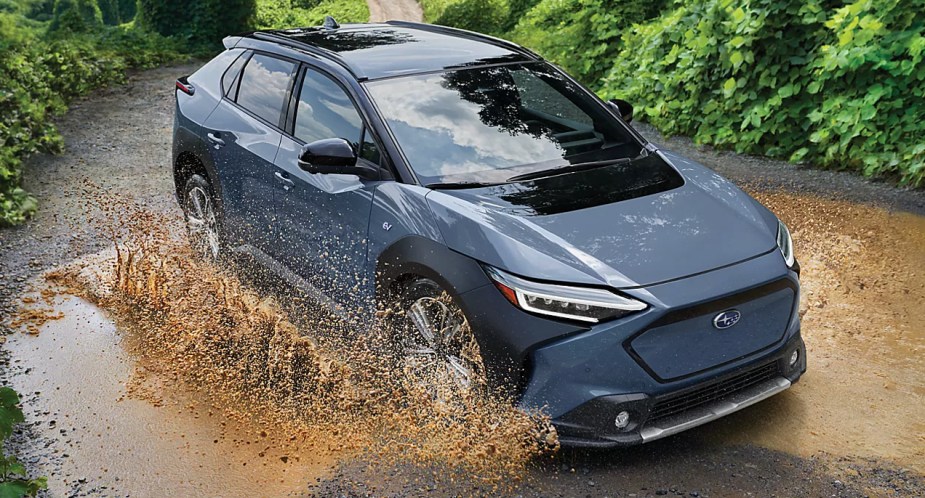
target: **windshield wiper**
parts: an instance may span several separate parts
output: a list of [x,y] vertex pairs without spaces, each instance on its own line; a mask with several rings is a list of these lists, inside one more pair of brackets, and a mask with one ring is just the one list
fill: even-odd
[[466,181],[460,182],[437,182],[424,185],[424,187],[432,189],[464,189],[496,186],[510,183],[508,182],[488,182]]
[[578,163],[544,170],[517,175],[508,179],[507,182],[515,182],[539,179],[558,175],[568,173],[593,169],[608,166],[627,163],[632,161],[632,158],[620,158],[616,159]]

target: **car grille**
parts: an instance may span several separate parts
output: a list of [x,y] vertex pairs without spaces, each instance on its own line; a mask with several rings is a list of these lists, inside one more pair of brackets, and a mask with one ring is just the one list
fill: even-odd
[[724,397],[779,375],[779,369],[776,361],[734,376],[717,383],[680,394],[672,394],[658,400],[650,414],[650,420],[665,418],[683,412],[700,405],[722,399]]

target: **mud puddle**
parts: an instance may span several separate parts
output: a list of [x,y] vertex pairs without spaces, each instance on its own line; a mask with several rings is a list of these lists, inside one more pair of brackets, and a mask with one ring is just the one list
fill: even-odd
[[493,487],[517,480],[533,457],[558,447],[555,435],[542,413],[523,413],[505,398],[454,386],[410,382],[393,355],[387,327],[359,337],[349,322],[332,320],[330,314],[303,304],[284,307],[280,303],[300,296],[269,293],[242,282],[234,272],[221,270],[194,257],[182,234],[180,220],[93,190],[88,215],[98,233],[110,234],[114,248],[46,273],[44,288],[24,298],[18,326],[29,333],[9,342],[8,351],[21,365],[15,383],[22,391],[43,393],[25,401],[41,418],[56,417],[46,432],[65,440],[60,469],[48,472],[63,494],[75,477],[82,490],[91,479],[119,495],[162,496],[153,487],[159,482],[181,482],[190,495],[263,496],[309,493],[308,483],[352,454],[374,455],[381,460],[422,466],[433,483],[461,473],[478,476],[477,482]]
[[802,333],[808,349],[808,372],[795,387],[756,406],[700,429],[702,434],[720,441],[742,443],[751,442],[806,457],[822,450],[832,454],[880,457],[925,473],[925,287],[925,217],[839,201],[779,193],[755,193],[756,197],[786,221],[793,234],[796,254],[802,266]]
[[333,456],[324,451],[305,451],[288,441],[289,434],[267,434],[266,430],[231,418],[170,380],[148,374],[125,342],[132,340],[102,310],[80,298],[60,295],[48,301],[45,312],[63,315],[38,327],[38,335],[12,335],[5,346],[13,358],[12,386],[25,395],[25,409],[38,437],[54,443],[31,457],[39,460],[37,471],[48,476],[51,496],[69,496],[77,490],[127,496],[280,496],[305,493],[309,479],[321,477],[332,466]]

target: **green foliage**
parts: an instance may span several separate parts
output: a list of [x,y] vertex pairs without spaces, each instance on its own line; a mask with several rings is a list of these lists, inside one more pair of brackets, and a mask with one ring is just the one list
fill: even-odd
[[102,17],[102,22],[107,25],[117,25],[122,23],[122,21],[119,9],[119,2],[116,0],[98,0],[99,9],[100,9]]
[[138,0],[137,21],[141,27],[165,36],[178,36],[195,44],[205,44],[219,47],[221,39],[229,35],[248,31],[253,24],[256,8],[256,0],[202,0],[194,2],[179,0]]
[[56,0],[54,6],[51,23],[48,30],[55,31],[64,30],[75,33],[83,33],[93,31],[98,29],[102,26],[103,22],[102,14],[96,0]]
[[50,119],[54,116],[63,113],[70,98],[85,93],[95,87],[121,80],[126,65],[120,59],[98,55],[89,43],[72,40],[43,43],[29,43],[5,50],[0,60],[0,121],[0,218],[0,224],[15,224],[23,221],[36,207],[35,200],[20,188],[22,158],[37,151],[59,152],[63,144]]
[[[4,452],[0,452],[0,498],[21,498],[25,496],[35,496],[39,491],[47,488],[47,481],[45,477],[34,479],[29,479],[25,468],[14,456],[6,456]],[[23,412],[19,406],[20,400],[18,394],[12,389],[8,387],[0,387],[0,446],[12,435],[14,425],[24,422]]]
[[839,6],[834,0],[755,0],[740,5],[730,0],[684,2],[652,23],[637,25],[623,37],[623,48],[602,89],[603,96],[627,98],[636,104],[638,112],[666,133],[692,135],[696,141],[730,147],[740,152],[759,153],[841,169],[857,170],[866,175],[892,175],[902,183],[921,187],[925,182],[925,88],[925,10],[897,0],[859,0]]
[[631,25],[657,16],[666,0],[542,0],[525,14],[517,26],[513,35],[514,40],[537,51],[545,57],[556,61],[571,73],[589,84],[596,85],[605,72],[612,66],[614,58],[621,48],[621,36]]
[[421,3],[425,19],[433,23],[492,34],[498,34],[506,26],[512,25],[511,16],[511,8],[509,0],[422,0]]
[[[101,23],[91,31],[75,30],[66,23],[53,30],[45,27],[49,24],[24,17],[23,13],[42,15],[42,9],[37,1],[31,5],[22,5],[19,13],[0,12],[0,226],[22,223],[36,208],[36,200],[21,188],[23,158],[38,151],[60,152],[63,144],[52,122],[54,117],[63,113],[71,99],[101,86],[122,82],[127,67],[149,67],[184,57],[190,51],[185,43],[136,28],[131,24],[104,28]],[[65,2],[57,0],[54,5],[59,19],[67,19]],[[79,7],[76,2],[69,5],[72,13]]]
[[436,23],[465,29],[490,33],[496,33],[507,23],[510,13],[510,8],[507,0],[461,0],[448,5],[437,19]]
[[136,15],[138,2],[135,0],[114,0],[120,16],[120,21],[123,23],[134,21]]
[[365,0],[260,0],[257,5],[256,27],[260,29],[274,29],[294,27],[316,26],[321,24],[326,15],[332,15],[339,23],[358,22],[366,22],[369,18],[368,5]]

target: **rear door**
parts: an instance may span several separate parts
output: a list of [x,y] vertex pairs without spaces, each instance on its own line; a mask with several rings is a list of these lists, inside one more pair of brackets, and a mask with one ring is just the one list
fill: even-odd
[[248,244],[266,252],[275,239],[275,216],[273,198],[278,180],[274,175],[273,163],[276,157],[282,135],[281,129],[297,65],[292,61],[261,53],[255,53],[242,63],[239,74],[226,74],[224,80],[226,96],[206,122],[203,132],[215,162],[224,202],[224,222],[229,244],[233,246]]
[[358,161],[380,168],[382,164],[379,143],[366,125],[361,113],[347,89],[326,73],[307,65],[295,87],[291,133],[283,136],[279,153],[275,162],[277,173],[289,182],[280,186],[276,193],[277,213],[280,219],[278,255],[290,268],[338,303],[353,307],[361,302],[361,290],[371,288],[365,280],[367,233],[373,193],[380,180],[363,180],[354,175],[310,174],[299,167],[298,158],[302,145],[327,138],[343,138],[353,145],[359,156]]

